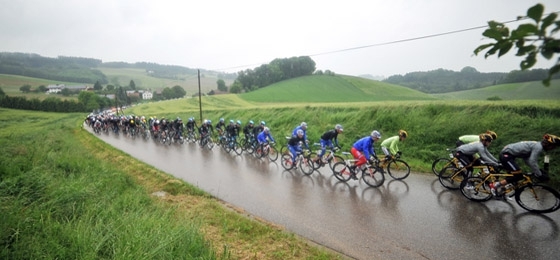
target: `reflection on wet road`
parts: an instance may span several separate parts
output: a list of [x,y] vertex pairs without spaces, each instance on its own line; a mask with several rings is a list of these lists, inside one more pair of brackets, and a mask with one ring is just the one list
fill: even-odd
[[195,144],[173,145],[169,146],[139,139],[133,140],[126,137],[101,134],[99,138],[134,157],[198,187],[226,202],[241,208],[251,214],[282,226],[299,235],[356,259],[484,259],[496,258],[513,259],[557,259],[560,254],[560,240],[559,235],[560,211],[548,214],[532,214],[517,206],[515,201],[490,201],[483,203],[470,202],[457,191],[450,191],[443,188],[433,175],[412,174],[403,181],[393,181],[388,175],[385,184],[378,188],[371,188],[360,181],[351,180],[347,183],[338,182],[327,166],[307,177],[297,170],[285,171],[279,163],[244,155],[228,154],[217,146],[212,150],[203,150]]

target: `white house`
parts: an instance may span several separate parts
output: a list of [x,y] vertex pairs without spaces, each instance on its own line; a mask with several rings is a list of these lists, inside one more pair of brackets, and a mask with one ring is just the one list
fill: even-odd
[[153,98],[153,93],[148,91],[144,91],[142,94],[142,99],[145,100],[149,100]]
[[54,85],[48,85],[47,88],[47,94],[55,94],[61,92],[62,90],[65,86],[64,84],[56,84]]

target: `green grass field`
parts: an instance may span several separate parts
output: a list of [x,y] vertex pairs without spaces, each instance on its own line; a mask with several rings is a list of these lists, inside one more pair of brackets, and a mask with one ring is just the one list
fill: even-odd
[[555,100],[560,101],[560,80],[553,80],[549,87],[544,87],[540,81],[527,82],[523,83],[505,84],[478,89],[440,94],[433,94],[434,97],[447,100],[484,100],[490,97],[498,97],[503,100]]
[[284,81],[260,89],[240,95],[245,100],[264,103],[269,102],[279,102],[283,103],[302,102],[359,102],[374,101],[397,100],[431,100],[436,99],[429,95],[415,90],[399,86],[352,76],[342,76],[312,75]]

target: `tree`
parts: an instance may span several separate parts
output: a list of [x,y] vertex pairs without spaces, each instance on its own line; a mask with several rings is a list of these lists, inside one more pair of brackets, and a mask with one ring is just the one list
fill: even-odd
[[185,96],[186,95],[186,91],[180,86],[179,85],[175,85],[171,90],[173,91],[173,98],[181,98]]
[[110,92],[112,92],[115,88],[115,86],[110,84],[106,86],[106,90]]
[[29,93],[31,89],[31,86],[27,84],[22,86],[21,86],[19,90],[24,93]]
[[[543,18],[544,8],[543,4],[538,4],[528,9],[527,16],[535,23],[525,23],[520,25],[510,33],[510,29],[503,24],[495,21],[488,22],[489,28],[483,32],[483,36],[488,37],[496,42],[480,45],[474,51],[475,55],[488,48],[490,48],[485,54],[485,58],[496,54],[500,57],[506,54],[513,48],[517,49],[516,56],[526,57],[520,64],[520,69],[525,70],[531,68],[536,64],[538,54],[549,60],[560,52],[560,39],[555,39],[552,35],[560,30],[560,20],[557,20],[557,13],[552,13]],[[545,86],[549,86],[552,76],[560,71],[560,57],[553,66],[548,71],[548,76],[542,81]],[[518,17],[518,20],[522,19],[526,19],[526,17]],[[552,24],[555,28],[548,29]]]
[[99,91],[103,89],[102,85],[98,82],[100,81],[96,81],[93,88],[94,88],[95,91]]
[[227,87],[224,80],[220,79],[217,82],[217,89],[220,91],[226,92],[227,91]]
[[38,85],[37,91],[40,92],[44,93],[48,90],[47,89],[45,85],[40,85],[39,87]]
[[130,80],[129,85],[130,89],[132,90],[136,90],[136,86],[134,81],[132,80]]
[[5,93],[1,87],[0,89],[0,97],[6,96],[5,95]]

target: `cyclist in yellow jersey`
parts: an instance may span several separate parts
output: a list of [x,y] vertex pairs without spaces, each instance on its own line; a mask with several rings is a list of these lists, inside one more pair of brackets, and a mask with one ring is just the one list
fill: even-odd
[[381,148],[386,157],[384,158],[387,160],[391,160],[393,155],[394,156],[397,154],[403,154],[400,150],[397,145],[399,141],[401,142],[405,140],[408,136],[408,133],[404,130],[399,130],[398,134],[399,135],[388,138],[381,143]]
[[[462,135],[464,136],[460,136],[456,142],[456,147],[458,147],[464,144],[466,144],[479,141],[479,135]],[[497,139],[497,135],[494,131],[488,130],[485,133],[491,135],[493,141]]]

